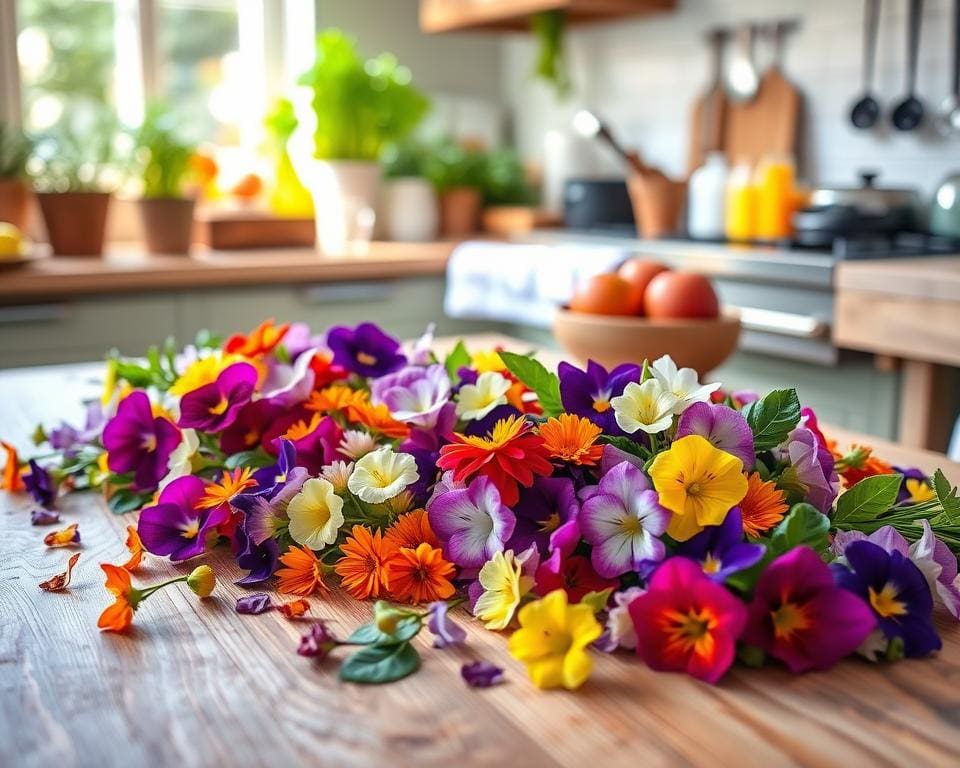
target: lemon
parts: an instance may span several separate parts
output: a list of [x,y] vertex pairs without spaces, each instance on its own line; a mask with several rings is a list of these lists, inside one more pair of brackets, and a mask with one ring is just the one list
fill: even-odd
[[0,222],[0,258],[5,258],[16,257],[21,254],[23,239],[22,233],[14,224],[8,223]]

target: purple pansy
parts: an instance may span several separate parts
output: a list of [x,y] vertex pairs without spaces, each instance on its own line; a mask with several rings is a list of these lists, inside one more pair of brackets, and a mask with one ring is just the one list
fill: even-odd
[[539,552],[544,554],[548,551],[551,535],[562,526],[572,520],[576,519],[581,510],[572,479],[560,477],[542,477],[536,479],[532,487],[521,489],[518,503],[514,507],[516,518],[516,526],[507,546],[517,552],[523,551],[534,545]]
[[399,341],[383,332],[379,327],[371,323],[361,323],[354,329],[343,326],[337,326],[330,329],[327,338],[327,344],[333,354],[333,362],[356,374],[366,377],[379,377],[398,370],[407,364],[407,359],[401,350]]
[[248,500],[257,497],[272,498],[286,483],[288,474],[296,465],[296,450],[292,442],[281,437],[278,441],[278,451],[276,463],[257,469],[251,477],[256,481],[256,485],[234,496],[231,502],[239,511],[243,511]]
[[211,510],[196,510],[197,503],[205,493],[205,481],[191,474],[174,480],[161,492],[156,504],[142,509],[138,523],[138,533],[146,550],[156,555],[169,556],[172,561],[182,561],[202,554],[205,549],[207,534],[226,521],[229,515],[229,507],[225,504]]
[[496,486],[485,477],[479,476],[470,482],[467,488],[462,490],[450,490],[433,498],[427,509],[430,525],[443,544],[444,553],[457,565],[468,568],[479,568],[496,553],[504,550],[505,543],[512,535],[516,522],[513,512],[503,504]]
[[79,449],[96,440],[103,430],[106,420],[103,408],[99,401],[94,401],[87,404],[85,419],[85,424],[82,429],[78,429],[67,423],[63,422],[49,433],[48,440],[52,448],[63,453],[66,458],[74,458]]
[[478,660],[473,662],[464,664],[461,668],[461,675],[464,680],[469,686],[483,688],[490,687],[502,682],[504,678],[504,670],[487,661],[482,660]]
[[258,380],[258,372],[254,366],[245,362],[238,362],[227,367],[220,373],[215,381],[200,387],[181,397],[179,426],[187,428],[191,428],[210,433],[218,432],[230,426],[236,419],[240,411],[251,399]]
[[795,479],[803,486],[805,500],[826,515],[830,510],[839,490],[839,478],[834,469],[834,459],[829,450],[822,446],[816,435],[810,428],[798,427],[791,432],[788,439],[787,452]]
[[902,479],[900,489],[898,493],[897,504],[902,504],[911,500],[911,494],[907,487],[907,480],[913,480],[925,483],[929,482],[927,474],[918,468],[909,467],[904,468],[893,466],[894,472],[902,475]]
[[600,472],[601,477],[605,475],[616,466],[624,462],[628,463],[642,471],[645,461],[640,457],[622,450],[610,444],[604,444],[601,457]]
[[108,452],[108,466],[111,471],[118,473],[134,472],[133,489],[137,491],[151,491],[156,489],[161,479],[167,474],[169,456],[180,443],[180,431],[172,422],[162,417],[154,417],[149,399],[144,391],[135,390],[119,403],[116,415],[105,426],[102,438],[104,446]]
[[665,556],[665,546],[658,537],[665,533],[671,513],[660,505],[657,493],[650,488],[649,482],[641,471],[626,461],[615,467],[600,480],[598,491],[584,501],[579,518],[579,526],[584,540],[592,546],[591,561],[596,572],[604,578],[613,578],[626,573],[639,571],[645,562],[659,562]]
[[310,474],[304,467],[294,467],[287,474],[282,487],[275,491],[269,499],[263,496],[237,496],[231,502],[232,506],[245,514],[243,525],[244,531],[252,544],[261,545],[285,529],[288,524],[287,507],[292,499],[299,493]]
[[586,372],[566,362],[561,362],[558,368],[561,398],[565,411],[588,419],[601,427],[606,434],[619,435],[624,434],[616,422],[614,412],[610,404],[611,398],[622,395],[627,383],[641,381],[642,368],[635,364],[621,364],[609,372],[602,366],[592,360],[587,363]]
[[708,527],[685,542],[678,544],[676,553],[694,560],[700,563],[705,573],[712,579],[720,583],[724,582],[728,576],[751,567],[761,560],[765,552],[764,545],[744,542],[742,519],[739,507],[733,507],[720,525]]
[[444,601],[434,601],[427,606],[427,625],[430,631],[434,636],[434,647],[441,648],[464,643],[467,636],[465,630],[453,621],[449,616],[448,603]]
[[313,334],[308,323],[294,322],[289,327],[281,342],[290,360],[296,361],[302,354],[310,350],[322,349],[323,339],[322,334]]
[[312,624],[304,635],[302,635],[297,649],[297,655],[322,660],[339,644],[331,633],[323,619]]
[[846,546],[844,554],[849,567],[833,564],[835,578],[841,586],[857,595],[873,609],[879,629],[888,641],[898,637],[902,641],[904,654],[909,657],[921,657],[941,648],[941,641],[934,628],[932,618],[933,598],[925,577],[918,567],[899,551],[889,552],[869,541],[854,541]]
[[261,583],[272,577],[278,566],[280,550],[278,542],[274,538],[269,538],[259,544],[252,541],[246,531],[246,518],[236,526],[233,539],[234,550],[238,566],[242,569],[247,570],[248,574],[235,582],[239,585],[248,585]]
[[696,402],[689,406],[682,414],[679,420],[676,435],[677,439],[695,434],[704,437],[716,447],[742,460],[745,469],[750,469],[755,461],[753,433],[744,416],[739,412],[725,405]]
[[35,526],[40,526],[56,524],[60,521],[60,516],[58,511],[42,508],[38,508],[31,511],[31,524]]
[[266,593],[255,593],[243,596],[237,599],[235,609],[238,614],[258,615],[274,608],[270,595]]
[[431,429],[436,425],[442,409],[450,401],[451,383],[444,367],[438,363],[427,367],[409,366],[375,380],[371,383],[371,399],[376,404],[382,403],[387,406],[394,419],[424,429]]
[[220,436],[220,448],[228,455],[257,449],[269,426],[282,414],[284,409],[277,404],[265,399],[261,399],[247,403],[238,413],[232,424],[223,430]]
[[308,398],[313,388],[316,377],[311,365],[314,356],[321,348],[315,348],[303,352],[292,365],[274,362],[268,367],[267,377],[262,386],[263,398],[286,409],[302,402]]
[[57,489],[49,472],[38,464],[36,460],[32,459],[28,461],[29,472],[22,477],[26,489],[36,502],[44,507],[52,507],[56,499]]

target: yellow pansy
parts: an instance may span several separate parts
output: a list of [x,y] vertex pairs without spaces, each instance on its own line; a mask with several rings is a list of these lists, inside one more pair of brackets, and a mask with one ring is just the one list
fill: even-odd
[[523,563],[518,560],[511,549],[504,552],[498,552],[484,564],[479,573],[479,583],[485,590],[474,606],[474,615],[485,622],[486,629],[501,630],[507,627],[519,605],[522,597],[532,589],[535,580],[531,577],[523,575]]
[[473,354],[471,360],[471,365],[478,373],[493,372],[499,372],[505,370],[505,366],[502,359],[497,351],[492,349],[479,351]]

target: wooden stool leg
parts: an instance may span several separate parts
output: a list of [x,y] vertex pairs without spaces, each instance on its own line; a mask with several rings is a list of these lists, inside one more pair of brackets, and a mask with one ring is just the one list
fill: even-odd
[[903,360],[899,417],[899,442],[906,446],[944,452],[952,425],[947,408],[947,376],[943,367],[933,363],[909,360]]

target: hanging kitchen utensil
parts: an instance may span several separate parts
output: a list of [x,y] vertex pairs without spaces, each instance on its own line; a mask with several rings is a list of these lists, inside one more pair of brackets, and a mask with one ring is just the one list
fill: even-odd
[[614,136],[607,125],[602,122],[594,113],[586,109],[579,109],[573,117],[573,127],[583,138],[596,138],[606,144],[628,164],[634,172],[641,173],[646,170],[638,155],[625,149]]
[[960,0],[954,0],[953,7],[953,48],[952,71],[952,93],[941,103],[936,116],[935,124],[941,135],[948,136],[960,134]]
[[881,108],[873,93],[874,66],[880,9],[880,0],[865,0],[864,18],[863,63],[863,96],[853,105],[850,118],[853,126],[864,131],[874,126],[880,114]]
[[690,174],[704,164],[707,155],[711,152],[723,149],[724,139],[723,135],[726,110],[728,105],[722,81],[722,65],[723,51],[727,37],[727,32],[716,28],[708,33],[707,38],[711,53],[711,74],[709,87],[695,102],[692,114],[688,168]]
[[907,88],[907,95],[894,110],[892,117],[892,123],[897,130],[904,131],[911,131],[917,128],[922,124],[924,117],[924,106],[921,100],[916,96],[916,81],[923,0],[909,0],[908,25]]
[[756,95],[759,85],[759,78],[754,60],[754,50],[755,28],[753,24],[744,24],[737,31],[734,53],[727,72],[727,92],[731,101],[738,103],[751,101]]

